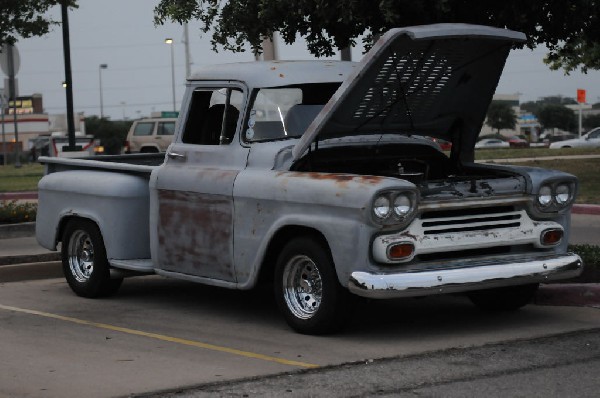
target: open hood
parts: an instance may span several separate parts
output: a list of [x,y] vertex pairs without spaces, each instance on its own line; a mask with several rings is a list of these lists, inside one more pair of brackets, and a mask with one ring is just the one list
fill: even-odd
[[307,129],[293,150],[294,161],[298,159],[314,141],[355,135],[374,134],[393,134],[433,136],[450,141],[461,151],[472,152],[512,44],[526,40],[525,34],[504,29],[464,24],[438,24],[394,29],[387,32],[363,58],[353,73],[344,82]]

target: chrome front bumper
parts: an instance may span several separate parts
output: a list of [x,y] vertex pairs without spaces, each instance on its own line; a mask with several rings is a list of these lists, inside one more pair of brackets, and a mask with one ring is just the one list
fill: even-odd
[[503,261],[499,259],[438,270],[430,268],[422,271],[414,271],[390,274],[379,274],[364,272],[353,272],[348,283],[349,290],[357,295],[369,298],[382,299],[420,296],[459,292],[533,283],[537,283],[574,277],[578,276],[583,271],[583,264],[581,259],[577,254],[568,253],[563,255],[529,258],[515,258]]

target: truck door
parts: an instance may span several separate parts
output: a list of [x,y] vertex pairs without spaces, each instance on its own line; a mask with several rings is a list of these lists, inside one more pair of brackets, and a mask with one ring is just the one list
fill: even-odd
[[236,176],[246,165],[248,150],[240,144],[237,132],[242,120],[245,91],[243,87],[224,84],[195,89],[188,100],[187,111],[183,114],[175,142],[169,147],[164,164],[153,175],[151,183],[151,227],[152,256],[157,267],[164,271],[231,282],[236,282],[233,261],[233,186]]

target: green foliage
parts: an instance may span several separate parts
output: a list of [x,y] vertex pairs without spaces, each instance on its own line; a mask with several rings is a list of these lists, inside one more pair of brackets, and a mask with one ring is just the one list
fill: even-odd
[[382,0],[374,2],[369,0],[340,0],[336,1],[314,0],[161,0],[155,8],[155,24],[161,24],[169,20],[183,22],[194,19],[201,20],[203,32],[213,29],[212,44],[215,50],[220,47],[234,51],[244,51],[244,45],[249,43],[253,52],[260,52],[262,40],[277,31],[286,43],[292,43],[299,37],[305,38],[310,52],[317,56],[332,56],[336,50],[353,44],[362,35],[368,48],[373,39],[390,28],[435,23],[467,23],[496,26],[524,32],[528,38],[526,45],[529,49],[544,44],[549,50],[548,61],[552,67],[562,67],[569,71],[577,67],[595,69],[600,69],[600,55],[597,51],[580,52],[586,50],[597,49],[600,42],[599,24],[600,12],[600,1],[580,0],[561,1],[551,0],[532,1],[510,0],[499,2],[485,2],[478,0]]
[[[50,27],[59,23],[48,17],[47,12],[51,7],[61,3],[61,0],[23,0],[19,1],[11,0],[0,0],[0,31],[0,44],[5,43],[13,44],[17,41],[18,37],[26,38],[34,36],[41,36],[49,32]],[[66,0],[69,7],[77,7],[75,0]]]
[[517,117],[516,114],[511,106],[505,103],[497,102],[492,102],[489,107],[486,118],[486,124],[492,128],[497,130],[498,135],[501,129],[515,129]]
[[10,224],[15,223],[36,221],[37,204],[26,202],[20,203],[15,200],[10,201],[0,201],[0,224]]
[[597,115],[590,115],[583,117],[582,122],[584,129],[589,130],[590,130],[596,127],[600,127],[600,114],[595,114]]
[[31,164],[23,163],[21,168],[15,168],[12,164],[5,166],[0,166],[0,192],[32,191],[37,189],[37,184],[44,173],[44,167],[40,164]]
[[102,145],[104,146],[105,154],[120,154],[123,144],[126,139],[127,133],[132,123],[131,121],[111,121],[106,118],[100,118],[96,116],[92,116],[85,119],[86,127],[86,131],[90,134],[94,135],[95,138],[100,139]]
[[593,266],[600,269],[600,246],[596,245],[582,244],[576,245],[570,245],[569,250],[577,254],[582,258],[583,262],[586,266]]
[[552,129],[557,128],[568,131],[575,131],[577,124],[577,119],[574,111],[561,104],[553,104],[551,103],[540,106],[535,114],[538,120],[544,129]]

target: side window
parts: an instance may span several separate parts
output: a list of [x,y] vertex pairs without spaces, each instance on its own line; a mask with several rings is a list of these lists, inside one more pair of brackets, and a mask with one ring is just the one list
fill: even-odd
[[203,89],[194,91],[185,126],[182,142],[186,143],[204,145],[217,145],[229,144],[234,137],[241,111],[243,102],[243,94],[240,89],[232,88],[216,88],[214,89]]
[[175,122],[159,122],[158,125],[157,131],[157,135],[174,135],[175,127]]
[[589,134],[589,138],[592,139],[596,139],[600,138],[600,129],[595,129],[597,130],[593,131]]
[[141,122],[136,125],[136,126],[133,133],[134,136],[148,136],[152,135],[154,127],[154,122]]

